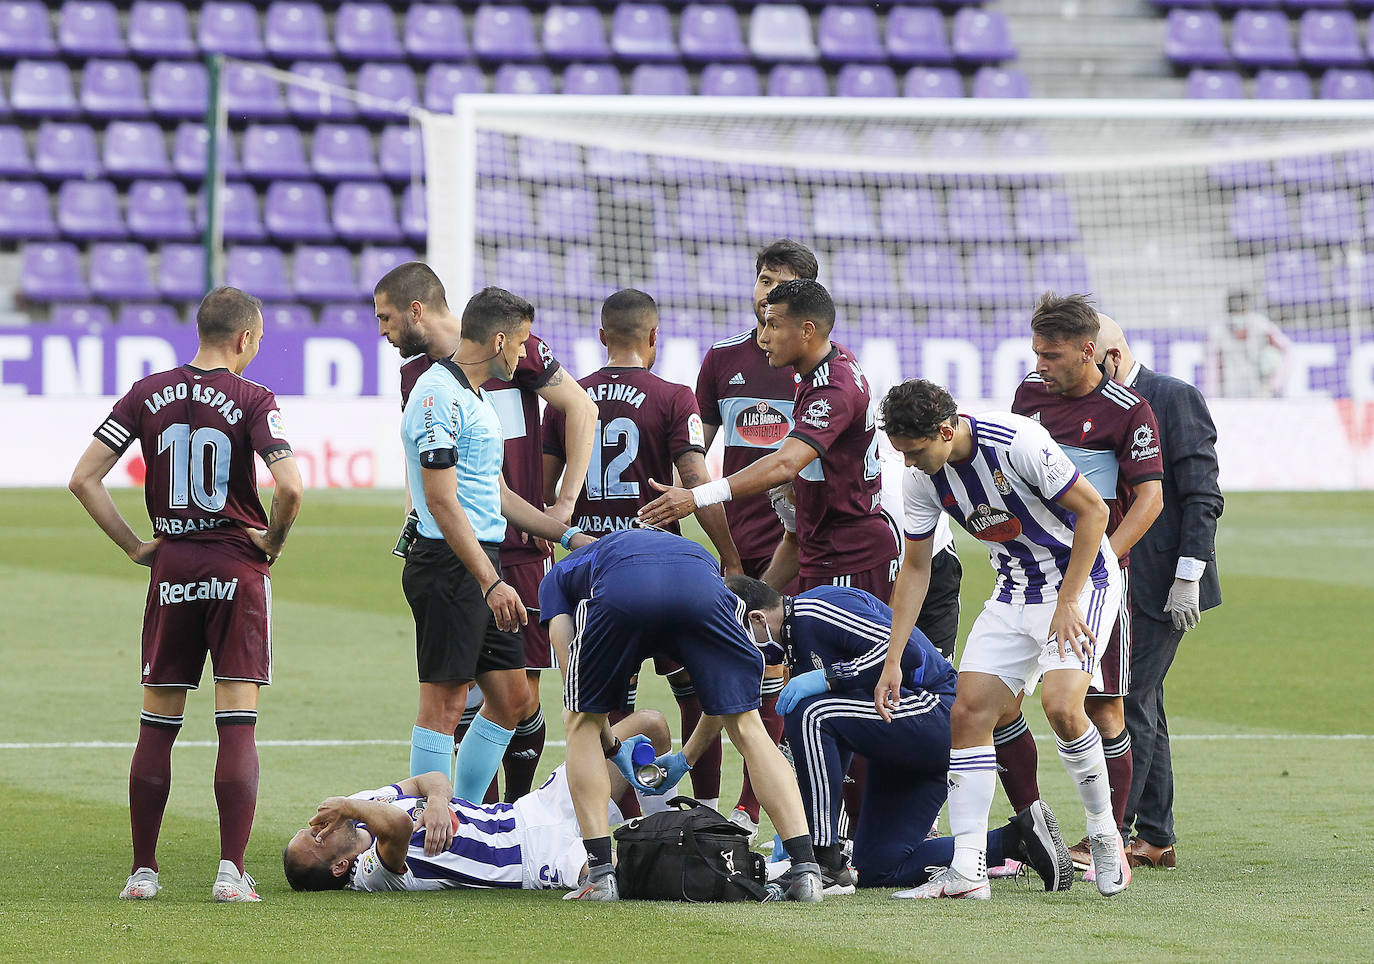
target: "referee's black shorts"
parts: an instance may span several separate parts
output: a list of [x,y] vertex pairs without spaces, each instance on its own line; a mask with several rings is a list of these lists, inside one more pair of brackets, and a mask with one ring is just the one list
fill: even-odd
[[[418,678],[421,683],[468,682],[489,671],[525,668],[524,646],[520,634],[498,630],[493,613],[483,598],[481,586],[442,539],[416,538],[407,556],[402,576],[403,589],[415,620]],[[500,571],[497,544],[481,544],[498,575]]]
[[933,556],[929,587],[916,626],[946,659],[953,661],[959,626],[962,565],[952,544]]

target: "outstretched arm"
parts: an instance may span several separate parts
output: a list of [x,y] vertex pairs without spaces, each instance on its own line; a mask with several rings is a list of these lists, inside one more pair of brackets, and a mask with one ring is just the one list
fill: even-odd
[[762,493],[795,477],[805,466],[818,457],[817,449],[797,438],[788,436],[779,449],[724,479],[706,483],[693,489],[663,484],[650,478],[650,485],[663,494],[639,510],[638,517],[643,523],[661,526],[677,521],[700,508],[735,498]]
[[[704,530],[716,549],[727,576],[742,572],[742,564],[736,547],[731,536],[723,507],[718,504],[697,510],[696,515]],[[711,481],[704,455],[694,450],[685,452],[676,460],[676,466],[684,487],[689,488]]]

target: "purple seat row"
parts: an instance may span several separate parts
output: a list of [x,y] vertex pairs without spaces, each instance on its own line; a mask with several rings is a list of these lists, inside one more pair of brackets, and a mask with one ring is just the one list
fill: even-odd
[[[1263,69],[1255,74],[1253,96],[1260,99],[1311,99],[1314,95],[1313,78],[1303,70]],[[1245,80],[1239,72],[1198,68],[1188,74],[1187,93],[1190,98],[1233,99],[1245,97]],[[1321,74],[1318,90],[1321,97],[1327,99],[1374,99],[1374,72],[1367,70],[1333,69]]]
[[[63,303],[52,304],[49,321],[56,326],[77,326],[101,328],[113,324],[123,328],[138,328],[161,332],[185,324],[194,324],[194,303],[187,310],[183,319],[175,306],[163,303],[129,302],[119,304],[113,314],[108,306],[98,303]],[[366,299],[355,302],[322,304],[319,309],[317,325],[314,311],[305,304],[265,303],[262,308],[265,329],[270,332],[287,330],[354,331],[372,328],[375,324],[368,290]]]
[[1338,9],[1313,9],[1303,13],[1297,24],[1295,45],[1292,25],[1284,13],[1273,10],[1241,10],[1234,16],[1228,48],[1221,15],[1211,10],[1175,9],[1168,16],[1165,53],[1172,62],[1184,66],[1224,66],[1232,63],[1250,67],[1292,67],[1301,64],[1311,67],[1358,67],[1374,59],[1374,38],[1362,45],[1358,22],[1353,11]]

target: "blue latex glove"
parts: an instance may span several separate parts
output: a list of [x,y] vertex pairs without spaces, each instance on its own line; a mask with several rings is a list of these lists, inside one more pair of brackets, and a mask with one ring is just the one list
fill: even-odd
[[634,769],[632,761],[632,753],[636,744],[650,742],[645,735],[636,734],[623,740],[619,750],[611,759],[617,769],[632,786],[639,787],[634,778]]
[[680,751],[656,758],[654,762],[666,771],[666,779],[656,788],[647,788],[640,786],[637,782],[633,783],[644,795],[663,795],[674,788],[692,768]]
[[776,706],[779,715],[786,715],[804,699],[828,691],[828,684],[823,670],[813,670],[791,678],[779,695]]

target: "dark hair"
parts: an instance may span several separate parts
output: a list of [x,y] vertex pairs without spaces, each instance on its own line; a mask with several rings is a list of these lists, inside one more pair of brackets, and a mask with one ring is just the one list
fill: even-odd
[[294,891],[317,891],[342,890],[348,885],[349,874],[335,875],[332,871],[328,862],[305,863],[293,859],[287,846],[282,853],[283,869],[287,881]]
[[1050,290],[1041,295],[1035,306],[1031,321],[1032,333],[1054,342],[1073,340],[1082,342],[1096,339],[1100,329],[1097,311],[1088,294],[1073,294],[1060,297]]
[[654,299],[646,293],[636,289],[628,288],[613,293],[604,302],[601,311],[601,326],[605,333],[608,341],[621,343],[640,340],[647,337],[649,330],[658,324],[658,310]]
[[443,285],[437,275],[427,264],[416,260],[398,265],[386,273],[374,286],[374,295],[384,295],[395,308],[402,309],[416,301],[433,310],[447,310],[446,293]]
[[958,413],[955,401],[946,389],[930,381],[922,379],[909,379],[891,387],[881,402],[880,413],[883,430],[888,434],[911,439],[930,439],[937,435],[940,425],[956,417]]
[[745,603],[746,612],[755,610],[770,611],[782,605],[783,597],[777,590],[761,580],[740,574],[727,577],[725,581],[727,588]]
[[262,301],[235,287],[221,286],[213,289],[204,296],[197,310],[196,319],[198,335],[201,341],[208,344],[222,344],[253,325],[255,316],[261,313]]
[[491,286],[482,289],[471,297],[464,308],[461,319],[463,339],[483,344],[499,331],[509,335],[524,323],[533,321],[534,307],[527,301],[502,288]]
[[778,239],[761,249],[756,257],[755,276],[761,273],[765,267],[775,269],[787,267],[797,278],[815,280],[818,275],[818,264],[814,253],[804,245],[791,239]]
[[835,320],[835,307],[830,295],[823,285],[812,279],[796,279],[779,283],[769,291],[767,298],[769,305],[785,305],[788,314],[798,321],[812,320],[824,335],[828,335],[833,328]]

